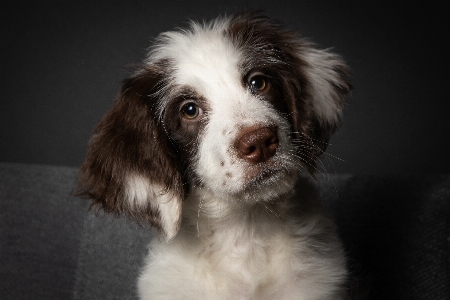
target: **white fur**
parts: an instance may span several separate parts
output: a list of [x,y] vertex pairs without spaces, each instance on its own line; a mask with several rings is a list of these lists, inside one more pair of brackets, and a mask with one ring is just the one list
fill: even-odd
[[155,240],[149,246],[150,252],[139,281],[139,291],[141,299],[268,299],[341,299],[335,293],[346,276],[343,255],[338,243],[331,241],[330,247],[317,252],[307,241],[312,241],[326,229],[328,220],[305,214],[300,222],[290,218],[287,207],[273,213],[263,205],[250,208],[244,204],[228,203],[214,197],[205,190],[196,190],[184,203],[185,216],[180,232],[168,245]]
[[173,195],[169,192],[165,192],[163,187],[154,184],[150,184],[149,180],[139,175],[134,174],[130,174],[127,179],[126,193],[127,201],[134,207],[143,207],[149,204],[151,205],[153,210],[157,211],[161,217],[160,224],[166,235],[166,240],[172,239],[176,234],[179,228],[180,220],[180,214],[178,213],[181,209],[180,201]]

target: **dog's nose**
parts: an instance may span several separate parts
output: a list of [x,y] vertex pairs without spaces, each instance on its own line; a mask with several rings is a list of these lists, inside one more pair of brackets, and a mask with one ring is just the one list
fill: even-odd
[[279,144],[279,140],[276,131],[276,129],[268,127],[258,127],[256,128],[252,128],[245,130],[243,134],[238,138],[235,144],[236,149],[239,157],[253,164],[256,164],[261,162],[265,162],[275,155],[277,149]]

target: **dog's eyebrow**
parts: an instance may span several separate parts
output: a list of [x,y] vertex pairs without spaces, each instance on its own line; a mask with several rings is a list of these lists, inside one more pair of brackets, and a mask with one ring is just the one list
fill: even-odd
[[207,103],[206,98],[199,93],[193,88],[188,86],[181,86],[172,97],[172,101],[177,101],[177,102],[181,101],[190,100],[194,100],[198,102]]
[[202,96],[198,93],[192,87],[184,86],[186,87],[182,87],[178,90],[177,95],[179,97],[187,99],[203,99],[203,96]]

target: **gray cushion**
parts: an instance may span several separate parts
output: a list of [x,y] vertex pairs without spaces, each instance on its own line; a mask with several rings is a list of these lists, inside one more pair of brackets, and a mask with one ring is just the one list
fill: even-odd
[[88,210],[88,201],[69,196],[75,185],[77,172],[76,168],[12,164],[0,164],[0,299],[136,299],[134,286],[146,245],[152,236],[150,232],[122,218],[106,217]]
[[[135,284],[148,243],[152,237],[151,232],[124,218],[117,218],[88,210],[88,201],[69,196],[76,182],[76,168],[0,163],[0,299],[136,299]],[[396,176],[342,175],[319,176],[319,186],[325,205],[335,219],[349,257],[349,265],[356,275],[354,282],[355,290],[368,291],[370,298],[403,299],[450,299],[449,245],[450,241],[450,175]]]

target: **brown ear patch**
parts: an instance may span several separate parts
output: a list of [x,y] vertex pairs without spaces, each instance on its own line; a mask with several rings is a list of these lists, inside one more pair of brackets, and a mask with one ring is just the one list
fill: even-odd
[[[170,73],[167,62],[143,67],[132,77],[124,81],[122,88],[113,106],[96,127],[90,142],[90,146],[85,160],[80,168],[78,186],[75,192],[78,197],[93,199],[92,205],[103,209],[108,213],[123,214],[134,219],[141,224],[149,224],[156,227],[165,234],[165,229],[162,223],[162,213],[159,207],[158,196],[162,196],[166,201],[177,201],[180,208],[184,193],[180,171],[176,156],[176,152],[160,123],[156,111],[158,100],[159,90],[165,79]],[[157,186],[157,192],[147,193],[145,199],[140,197],[137,204],[136,199],[130,197],[130,186],[128,180],[134,174],[141,174],[141,192],[135,191],[131,193],[142,193],[143,189],[149,189],[153,186]],[[181,214],[181,210],[174,213]]]

